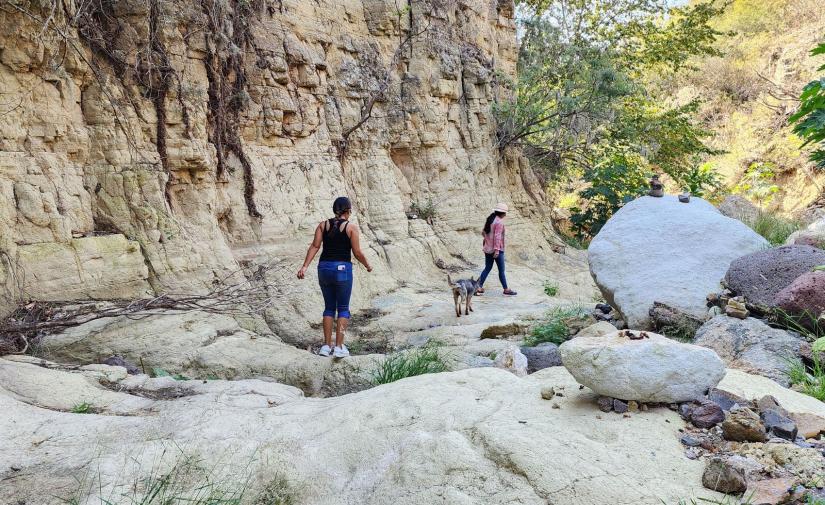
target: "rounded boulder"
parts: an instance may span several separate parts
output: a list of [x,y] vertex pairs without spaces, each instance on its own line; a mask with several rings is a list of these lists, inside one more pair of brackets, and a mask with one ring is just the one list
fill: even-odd
[[589,262],[592,276],[608,302],[619,310],[629,328],[648,329],[652,327],[649,312],[655,302],[660,302],[703,320],[707,314],[706,299],[707,294],[719,290],[721,280],[733,260],[745,254],[768,247],[768,242],[740,221],[724,216],[712,205],[699,198],[691,198],[690,203],[681,203],[674,195],[660,198],[641,197],[626,205],[613,215],[595,237],[588,248]]
[[598,394],[629,401],[676,403],[697,400],[711,388],[716,386],[725,374],[725,365],[715,352],[709,349],[675,341],[654,333],[618,331],[611,334],[599,337],[583,337],[570,340],[560,346],[562,363],[580,384],[588,387]]
[[749,303],[765,308],[772,308],[776,306],[775,297],[804,273],[812,271],[816,266],[825,265],[825,250],[806,245],[792,245],[763,250],[742,256],[731,263],[725,277],[725,281],[728,287],[738,295],[744,296]]

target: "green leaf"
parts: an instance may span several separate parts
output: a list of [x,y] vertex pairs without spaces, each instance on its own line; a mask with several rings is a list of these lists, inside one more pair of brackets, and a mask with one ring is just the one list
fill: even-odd
[[821,337],[814,341],[812,345],[812,350],[817,353],[825,351],[825,337]]

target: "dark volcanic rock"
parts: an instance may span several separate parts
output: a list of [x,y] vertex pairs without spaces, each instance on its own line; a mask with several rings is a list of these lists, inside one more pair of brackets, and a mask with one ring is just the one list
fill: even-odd
[[560,366],[562,365],[561,357],[557,345],[549,342],[546,342],[534,347],[523,347],[519,350],[524,354],[528,361],[528,365],[527,369],[528,373],[532,373],[536,371],[551,367]]
[[770,409],[761,410],[760,416],[767,430],[773,435],[777,437],[792,441],[796,440],[798,430],[796,424],[788,417],[778,410]]
[[714,402],[706,400],[702,402],[691,411],[690,416],[690,422],[700,428],[710,428],[725,420],[725,415],[721,407]]
[[788,286],[779,292],[775,298],[775,304],[786,312],[799,318],[799,322],[811,329],[815,328],[817,318],[825,312],[825,271],[805,272],[797,278]]
[[738,295],[744,296],[748,302],[754,305],[767,308],[775,306],[775,299],[777,294],[788,286],[802,274],[810,271],[816,266],[825,264],[825,250],[819,249],[805,245],[794,245],[763,250],[740,257],[732,262],[725,277],[725,281],[728,287]]

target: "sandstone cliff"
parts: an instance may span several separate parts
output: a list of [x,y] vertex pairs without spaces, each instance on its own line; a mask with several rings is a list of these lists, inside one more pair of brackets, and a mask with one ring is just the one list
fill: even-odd
[[[281,258],[297,270],[315,223],[328,216],[332,199],[341,194],[352,196],[377,270],[372,276],[360,275],[357,303],[402,283],[444,278],[435,261],[463,266],[478,247],[477,227],[498,199],[514,204],[510,234],[525,247],[513,251],[524,261],[546,262],[553,234],[542,220],[543,190],[519,155],[498,153],[491,107],[495,97],[508,91],[497,83],[515,72],[516,47],[512,0],[428,0],[409,3],[391,0],[209,0],[178,2],[163,0],[121,0],[90,4],[67,1],[41,2],[10,0],[0,10],[0,277],[5,308],[18,299],[52,300],[129,298],[166,292],[202,290],[240,265]],[[297,288],[314,294],[276,310],[269,318],[277,327],[282,315],[305,314],[316,296],[312,281]],[[411,204],[432,201],[439,215],[431,223],[405,216]],[[376,99],[369,119],[347,136],[363,117],[370,100]]]

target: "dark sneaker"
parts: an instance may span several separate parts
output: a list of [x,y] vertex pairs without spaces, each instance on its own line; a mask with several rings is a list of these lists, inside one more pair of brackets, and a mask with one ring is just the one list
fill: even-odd
[[503,291],[504,296],[505,295],[512,296],[518,295],[516,294],[518,293],[510,289],[507,289]]

